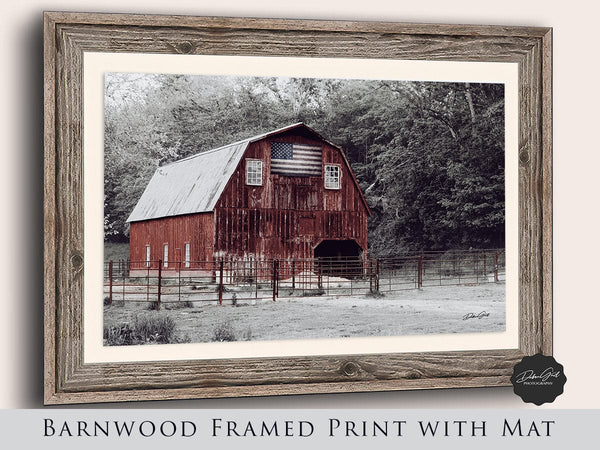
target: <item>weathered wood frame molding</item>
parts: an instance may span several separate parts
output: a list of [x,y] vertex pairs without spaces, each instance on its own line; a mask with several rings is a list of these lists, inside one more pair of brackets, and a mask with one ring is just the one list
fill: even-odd
[[[45,355],[45,404],[196,398],[497,386],[509,385],[513,367],[524,355],[552,353],[552,162],[551,28],[318,21],[64,13],[44,13],[45,140],[44,235]],[[517,62],[519,66],[519,265],[520,345],[518,349],[482,351],[185,361],[169,362],[83,364],[83,273],[82,58],[85,51],[246,55],[266,55]]]

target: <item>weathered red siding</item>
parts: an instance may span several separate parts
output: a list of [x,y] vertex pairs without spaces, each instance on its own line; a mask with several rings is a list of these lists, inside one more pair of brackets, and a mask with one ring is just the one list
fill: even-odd
[[[252,255],[268,258],[274,257],[289,258],[312,258],[314,247],[325,239],[354,239],[364,251],[367,247],[367,223],[368,211],[358,187],[339,150],[324,142],[292,134],[286,134],[256,142],[250,145],[217,204],[215,210],[215,250],[236,256]],[[272,141],[323,145],[323,164],[337,164],[342,168],[341,189],[337,190],[324,189],[324,177],[295,177],[270,174],[270,145]],[[263,165],[263,186],[248,186],[245,181],[245,158],[262,159]]]
[[[155,219],[130,223],[130,259],[132,263],[132,268],[143,268],[146,257],[146,245],[150,245],[151,252],[150,259],[156,261],[163,259],[163,244],[169,244],[169,262],[184,261],[184,243],[190,243],[190,261],[209,261],[213,260],[214,236],[214,214],[210,212]],[[168,268],[177,268],[175,264],[171,264]],[[156,264],[151,265],[153,269]],[[192,263],[192,267],[197,266]]]

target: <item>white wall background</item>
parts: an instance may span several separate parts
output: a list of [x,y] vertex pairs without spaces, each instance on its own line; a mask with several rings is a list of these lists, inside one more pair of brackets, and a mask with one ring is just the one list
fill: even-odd
[[[573,408],[600,408],[600,394],[594,374],[599,371],[597,326],[600,315],[600,229],[598,168],[600,164],[600,108],[597,49],[597,11],[592,2],[578,1],[567,2],[508,0],[489,2],[473,0],[423,0],[415,2],[384,0],[306,0],[292,4],[274,0],[241,1],[237,0],[187,0],[174,2],[151,0],[53,1],[23,0],[19,2],[2,2],[0,37],[1,54],[0,87],[0,197],[0,390],[0,408],[38,408],[42,406],[42,160],[42,10],[53,10],[261,17],[363,20],[433,23],[552,26],[554,30],[554,326],[555,357],[564,365],[568,380],[564,394],[548,407]],[[165,402],[151,402],[136,406],[166,408],[529,408],[507,388],[483,389],[284,397]]]

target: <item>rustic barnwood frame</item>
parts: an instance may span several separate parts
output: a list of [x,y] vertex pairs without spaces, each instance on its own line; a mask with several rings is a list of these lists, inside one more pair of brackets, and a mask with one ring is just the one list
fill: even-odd
[[[552,165],[551,28],[287,20],[64,13],[44,13],[44,107],[45,185],[44,190],[45,404],[346,392],[494,386],[508,386],[513,367],[524,355],[552,354]],[[517,62],[519,66],[519,265],[520,344],[518,349],[479,351],[214,360],[164,362],[83,364],[83,275],[82,58],[85,51],[246,55],[265,55]]]

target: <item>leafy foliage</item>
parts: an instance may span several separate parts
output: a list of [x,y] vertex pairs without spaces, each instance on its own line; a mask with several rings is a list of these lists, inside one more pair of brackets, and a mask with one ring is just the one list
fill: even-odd
[[369,245],[371,254],[383,255],[412,250],[439,250],[465,248],[503,247],[504,243],[504,86],[499,84],[452,83],[199,76],[123,74],[105,74],[105,240],[116,241],[129,239],[126,220],[157,167],[168,162],[301,121],[344,149],[372,211],[369,221]]

